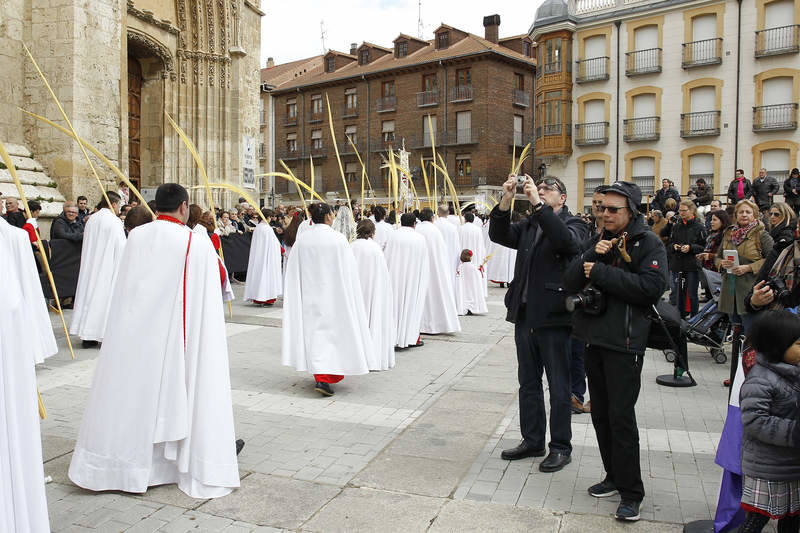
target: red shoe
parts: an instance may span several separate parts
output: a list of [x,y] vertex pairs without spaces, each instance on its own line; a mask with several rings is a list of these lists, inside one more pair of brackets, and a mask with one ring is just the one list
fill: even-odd
[[723,382],[723,386],[726,387],[730,387],[731,385],[731,380],[729,379],[725,379]]

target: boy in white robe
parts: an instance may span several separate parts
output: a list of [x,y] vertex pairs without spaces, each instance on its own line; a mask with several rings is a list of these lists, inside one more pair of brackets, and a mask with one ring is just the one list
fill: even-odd
[[456,307],[454,286],[452,280],[451,265],[446,252],[445,244],[440,232],[432,222],[434,212],[429,208],[424,208],[419,212],[420,223],[415,227],[416,231],[424,237],[427,245],[427,252],[426,256],[428,269],[430,273],[430,281],[427,292],[420,329],[422,333],[434,334],[458,332],[461,330]]
[[236,451],[242,443],[234,443],[233,415],[219,263],[210,240],[201,238],[184,225],[188,217],[188,193],[178,184],[162,184],[156,191],[157,220],[134,229],[130,234],[114,290],[115,305],[111,311],[106,335],[98,358],[91,389],[69,469],[69,478],[78,486],[94,491],[117,490],[142,494],[150,486],[175,483],[191,498],[214,498],[224,496],[240,485]]
[[[119,194],[107,190],[106,194],[112,206],[107,205],[104,197],[97,206],[97,212],[91,215],[85,226],[79,275],[74,302],[74,310],[69,334],[80,336],[84,348],[95,346],[103,340],[112,299],[113,286],[125,245],[126,241],[123,223],[117,216],[120,204]],[[122,298],[130,298],[131,294],[123,294]]]
[[[252,300],[254,304],[268,306],[274,304],[278,296],[282,295],[281,247],[273,228],[262,220],[255,228],[253,232],[248,262],[247,279],[244,294],[244,300]],[[261,212],[267,220],[274,215],[271,210],[265,209]]]
[[449,210],[447,204],[443,204],[438,207],[438,216],[433,222],[442,235],[446,246],[446,252],[451,265],[453,285],[455,291],[456,277],[456,273],[460,263],[461,245],[457,226],[447,221]]
[[381,248],[381,250],[385,250],[389,238],[394,230],[394,227],[385,221],[386,211],[382,206],[375,206],[373,209],[374,222],[375,226],[375,233],[374,240]]
[[461,251],[460,262],[457,278],[457,299],[458,315],[484,314],[488,313],[488,309],[483,291],[485,282],[483,274],[472,260],[473,255],[471,250],[465,249]]
[[334,218],[332,208],[326,204],[315,204],[310,208],[312,219],[307,229],[297,237],[288,261],[285,279],[283,313],[282,360],[283,364],[314,375],[316,391],[326,397],[334,394],[331,384],[340,382],[345,375],[360,375],[369,373],[368,353],[374,349],[360,287],[356,262],[346,238],[331,228]]
[[[470,249],[473,253],[472,261],[479,266],[483,265],[486,257],[486,252],[484,236],[481,227],[475,224],[475,216],[473,212],[469,212],[464,215],[465,223],[458,227],[461,249]],[[488,282],[484,287],[484,296],[488,296]]]

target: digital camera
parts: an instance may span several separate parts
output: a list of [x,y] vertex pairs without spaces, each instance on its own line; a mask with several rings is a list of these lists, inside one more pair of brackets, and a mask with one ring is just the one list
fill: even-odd
[[601,291],[595,287],[589,285],[577,294],[567,296],[565,300],[566,311],[573,312],[578,309],[582,309],[584,313],[595,316],[600,315],[605,312],[606,306],[606,301]]
[[791,292],[787,287],[785,282],[782,278],[774,277],[767,280],[767,285],[773,292],[775,301],[779,302],[783,301],[790,296]]

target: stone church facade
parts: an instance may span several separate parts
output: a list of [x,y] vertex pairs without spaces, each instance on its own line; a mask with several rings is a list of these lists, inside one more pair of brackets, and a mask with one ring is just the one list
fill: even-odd
[[[251,161],[257,162],[257,150],[260,72],[259,68],[261,12],[257,4],[247,0],[4,0],[0,20],[0,139],[22,151],[26,148],[50,177],[50,185],[68,200],[84,193],[92,201],[101,198],[96,183],[77,144],[66,135],[20,112],[19,107],[44,116],[61,125],[66,125],[22,47],[27,44],[56,93],[77,132],[122,169],[132,182],[146,190],[169,180],[191,187],[203,183],[191,156],[165,117],[167,111],[194,142],[206,165],[209,180],[250,187]],[[94,158],[93,163],[109,189],[117,190],[113,173]],[[236,194],[214,191],[215,202],[229,208],[236,201]],[[204,192],[195,190],[192,196],[205,207]],[[0,173],[0,187],[6,185]]]

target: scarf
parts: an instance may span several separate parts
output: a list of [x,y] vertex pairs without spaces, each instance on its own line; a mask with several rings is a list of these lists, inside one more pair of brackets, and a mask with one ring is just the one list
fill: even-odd
[[[708,253],[716,255],[716,253],[721,243],[724,231],[720,230],[715,232],[710,233],[707,238],[704,253]],[[712,259],[706,260],[703,261],[703,267],[710,270],[715,271],[714,260],[712,256]]]
[[742,179],[737,179],[737,192],[736,194],[738,199],[740,200],[744,198],[744,182],[745,184],[744,178],[740,178]]
[[748,233],[754,228],[758,225],[758,220],[754,220],[745,227],[735,226],[731,233],[731,240],[734,245],[738,247],[746,238]]
[[[788,290],[792,291],[796,279],[800,279],[800,247],[796,244],[785,249],[779,255],[769,273],[768,279],[779,278],[783,279]],[[770,309],[783,309],[784,307],[781,302],[773,301],[769,306]]]

